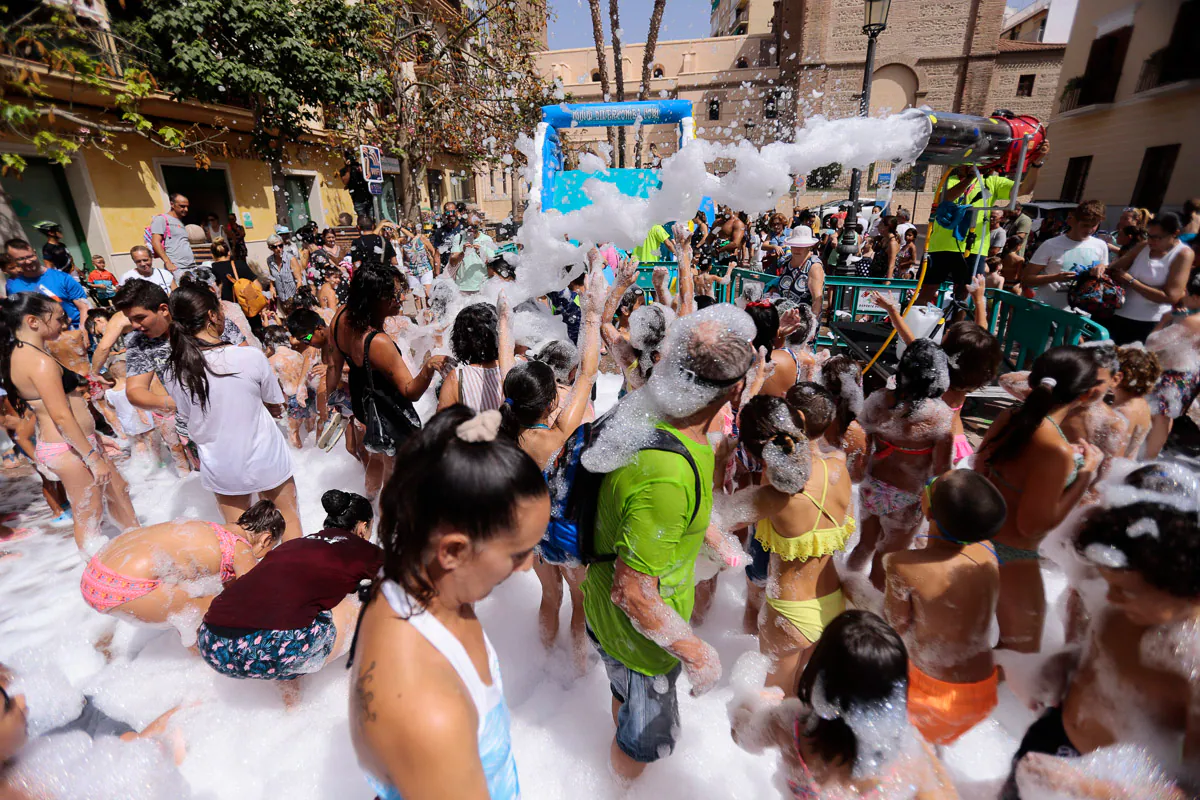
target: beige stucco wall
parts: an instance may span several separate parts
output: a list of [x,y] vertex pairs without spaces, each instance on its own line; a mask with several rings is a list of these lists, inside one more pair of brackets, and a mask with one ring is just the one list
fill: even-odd
[[1027,17],[1015,25],[1003,30],[1002,38],[1019,41],[1036,42],[1040,41],[1043,20],[1047,20],[1049,12],[1046,8],[1034,14]]
[[[772,0],[720,0],[711,8],[709,36],[716,37],[733,35],[739,24],[744,21],[746,25],[743,35],[765,34],[771,31],[774,8]],[[739,18],[738,11],[742,12]]]
[[[1134,17],[1134,29],[1113,104],[1079,108],[1052,118],[1049,131],[1053,146],[1036,196],[1052,200],[1060,195],[1069,158],[1091,155],[1092,161],[1084,191],[1085,197],[1099,199],[1110,206],[1110,222],[1131,199],[1146,147],[1180,143],[1181,147],[1164,200],[1164,209],[1176,208],[1200,186],[1200,150],[1194,137],[1200,122],[1200,81],[1182,82],[1135,94],[1144,59],[1167,44],[1181,0],[1161,0],[1139,5]],[[1057,96],[1066,80],[1083,74],[1092,42],[1096,36],[1096,22],[1131,6],[1128,0],[1096,0],[1079,4],[1062,67]]]

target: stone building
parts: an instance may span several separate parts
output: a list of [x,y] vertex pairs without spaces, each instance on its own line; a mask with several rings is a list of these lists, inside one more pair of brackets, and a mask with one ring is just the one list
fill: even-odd
[[[813,115],[840,118],[858,114],[866,50],[862,0],[723,0],[715,0],[711,20],[712,38],[659,43],[655,56],[654,78],[649,97],[692,99],[699,137],[726,139],[746,138],[758,145],[788,136],[791,128]],[[1053,108],[1064,44],[1002,40],[1005,0],[907,0],[892,3],[887,29],[879,36],[870,105],[872,115],[926,105],[938,110],[985,115],[1000,107],[1046,119]],[[544,73],[559,78],[577,102],[602,102],[595,48],[544,52],[539,59]],[[622,47],[627,100],[636,98],[643,50],[639,43]],[[828,192],[795,196],[794,203],[807,204],[845,196],[844,182]],[[891,165],[880,164],[866,174],[865,191],[874,190],[879,173],[891,173]],[[605,137],[600,128],[570,133],[573,141],[594,142]],[[652,138],[660,156],[675,149],[670,132]],[[916,198],[917,216],[927,213],[929,197],[923,193]],[[930,190],[939,173],[933,169],[926,180]],[[1054,0],[1069,5],[1075,0]],[[611,48],[605,54],[611,65]]]

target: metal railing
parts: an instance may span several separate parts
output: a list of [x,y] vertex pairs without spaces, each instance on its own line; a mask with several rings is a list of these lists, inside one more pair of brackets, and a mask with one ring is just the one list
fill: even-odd
[[1161,48],[1144,61],[1142,67],[1136,87],[1135,93],[1139,93],[1162,86],[1162,73],[1166,50]]

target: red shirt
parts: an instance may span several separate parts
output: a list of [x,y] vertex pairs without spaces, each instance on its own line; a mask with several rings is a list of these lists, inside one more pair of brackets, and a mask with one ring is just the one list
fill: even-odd
[[214,599],[203,621],[210,626],[250,630],[289,630],[308,627],[320,612],[332,609],[357,588],[361,580],[375,577],[383,562],[383,551],[377,546],[345,530],[327,529],[317,534],[288,541],[271,551],[249,572],[225,586],[223,591]]
[[114,286],[117,284],[117,278],[110,272],[106,270],[92,270],[88,275],[88,281],[92,283],[103,280],[112,282]]

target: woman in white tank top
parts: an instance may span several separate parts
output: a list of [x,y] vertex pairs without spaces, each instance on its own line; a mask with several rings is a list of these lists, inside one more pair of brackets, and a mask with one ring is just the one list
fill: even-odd
[[499,662],[473,607],[516,571],[527,571],[549,521],[549,493],[538,466],[509,439],[496,439],[501,414],[457,407],[438,413],[410,443],[404,459],[398,460],[388,491],[382,495],[378,534],[385,553],[382,574],[363,613],[351,655],[353,686],[350,699],[351,738],[368,783],[381,800],[424,800],[434,798],[517,800],[520,794]]
[[1111,319],[1102,322],[1108,327],[1112,340],[1119,345],[1145,340],[1161,319],[1186,294],[1186,285],[1193,263],[1194,251],[1178,239],[1182,227],[1179,216],[1167,212],[1149,222],[1147,241],[1136,246],[1109,267],[1114,279],[1125,288],[1125,303]]

